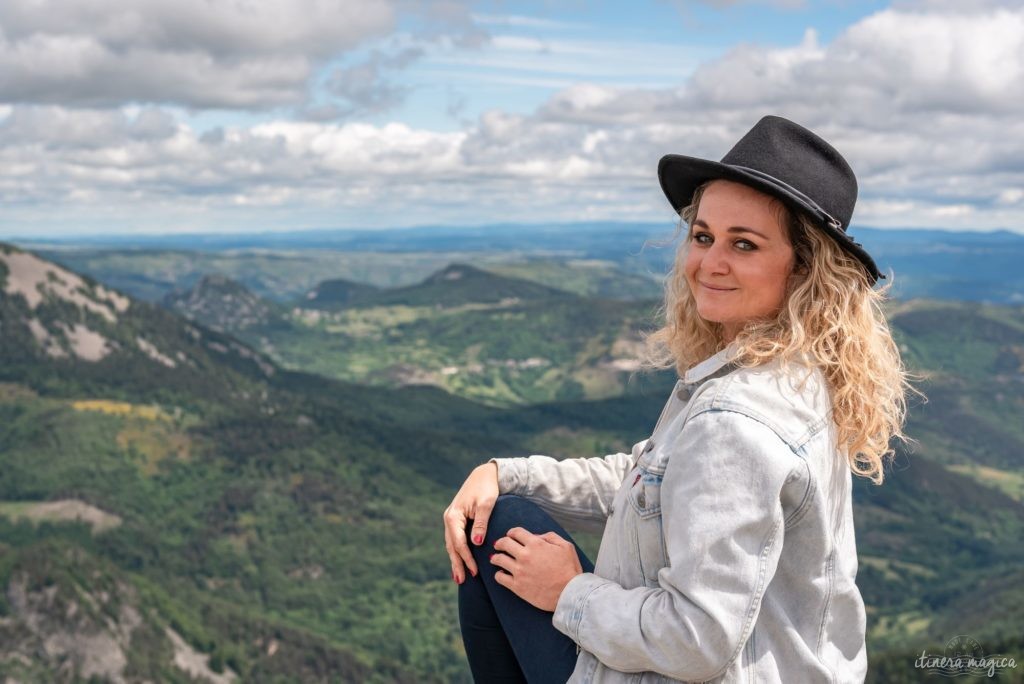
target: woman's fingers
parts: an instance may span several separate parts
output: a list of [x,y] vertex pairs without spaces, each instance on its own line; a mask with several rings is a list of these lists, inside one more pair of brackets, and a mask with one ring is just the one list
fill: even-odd
[[505,587],[515,592],[514,583],[514,576],[506,571],[498,570],[494,576],[495,582],[501,586]]
[[468,544],[466,527],[469,517],[473,518],[474,524],[469,533],[476,545],[482,545],[485,538],[487,523],[499,494],[497,463],[491,462],[474,468],[444,513],[445,544],[453,569],[453,579],[460,584],[465,578],[466,569],[475,577],[479,571]]
[[464,581],[463,566],[475,577],[478,569],[467,544],[465,531],[466,521],[465,513],[458,509],[450,507],[445,514],[446,548],[452,561],[454,577],[455,581],[460,584]]
[[449,513],[447,510],[444,515],[444,524],[445,546],[451,565],[451,575],[454,582],[461,583],[461,573],[464,567],[462,560],[455,549],[450,526],[448,520]]
[[507,531],[507,537],[514,541],[520,545],[524,546],[539,538],[539,535],[536,535],[521,527],[513,527]]
[[495,553],[490,556],[490,561],[497,569],[494,575],[494,579],[496,583],[515,592],[515,578],[513,572],[515,570],[517,563],[516,559],[505,553]]
[[495,541],[494,546],[495,550],[505,553],[514,558],[518,557],[522,553],[525,544],[512,537],[513,530],[519,530],[530,536],[530,533],[520,528],[512,528],[506,536],[502,537]]
[[569,542],[552,530],[539,536],[541,539],[547,542],[555,545],[564,546],[570,544]]
[[517,559],[504,553],[495,553],[490,556],[490,562],[497,567],[511,574]]
[[478,546],[483,544],[490,515],[494,508],[495,500],[488,500],[486,501],[481,501],[476,504],[473,516],[474,523],[471,532],[471,539],[472,543]]

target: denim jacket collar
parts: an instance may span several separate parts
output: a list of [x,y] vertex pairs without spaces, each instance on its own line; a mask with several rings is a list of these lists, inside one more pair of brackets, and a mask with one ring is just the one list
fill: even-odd
[[739,348],[737,342],[732,342],[726,347],[712,356],[697,364],[684,373],[683,380],[684,384],[691,385],[698,383],[721,370],[734,359],[737,355]]

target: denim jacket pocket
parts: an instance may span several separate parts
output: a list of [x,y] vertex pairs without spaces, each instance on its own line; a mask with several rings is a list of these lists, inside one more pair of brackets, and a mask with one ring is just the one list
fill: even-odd
[[661,493],[664,468],[645,458],[640,460],[632,476],[634,480],[627,497],[631,508],[637,519],[632,528],[633,546],[634,554],[644,581],[647,586],[657,586],[659,570],[667,565],[667,553],[664,537],[662,516]]

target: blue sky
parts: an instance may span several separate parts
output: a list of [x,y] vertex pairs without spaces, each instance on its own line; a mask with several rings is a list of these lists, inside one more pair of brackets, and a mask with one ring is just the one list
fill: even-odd
[[[416,127],[442,131],[460,130],[489,108],[526,115],[543,104],[554,92],[580,82],[619,87],[669,88],[682,82],[702,62],[721,56],[737,44],[748,43],[780,47],[800,43],[807,29],[815,30],[822,40],[829,41],[846,26],[886,6],[886,2],[862,1],[801,3],[797,5],[735,4],[718,7],[700,3],[638,2],[505,3],[479,7],[470,18],[489,34],[486,43],[472,46],[438,45],[394,77],[397,85],[408,89],[407,95],[395,109],[363,115],[360,120],[379,125],[398,120]],[[400,22],[396,33],[331,60],[321,72],[366,61],[373,51],[408,42],[423,21],[409,16]],[[286,117],[287,111],[243,115],[235,111],[182,112],[197,128]]]
[[475,18],[492,35],[489,44],[480,48],[438,50],[408,70],[403,80],[413,91],[397,115],[401,120],[432,128],[454,130],[492,107],[525,115],[542,105],[555,91],[583,82],[616,87],[668,88],[680,83],[702,62],[722,55],[737,43],[746,42],[782,46],[800,42],[807,27],[816,29],[823,38],[833,35],[848,22],[870,12],[873,3],[850,3],[842,7],[817,4],[786,10],[760,6],[736,6],[719,9],[698,5],[682,9],[667,3],[575,3],[568,7],[546,8],[544,3],[517,3],[511,15],[479,13]]
[[585,220],[672,221],[653,172],[659,156],[670,152],[717,158],[764,113],[785,115],[824,135],[850,160],[862,184],[854,225],[1024,230],[1024,7],[1018,0],[901,0],[897,3],[847,0],[686,0],[646,2],[500,2],[376,0],[266,0],[253,7],[231,0],[6,0],[0,6],[0,235],[241,231]]

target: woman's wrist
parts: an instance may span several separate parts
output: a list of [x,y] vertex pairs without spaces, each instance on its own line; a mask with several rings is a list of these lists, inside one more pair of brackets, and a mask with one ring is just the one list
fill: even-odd
[[499,493],[504,493],[501,488],[501,477],[500,479],[501,471],[499,461],[501,459],[492,458],[487,462],[482,464],[477,467],[478,470],[489,471],[493,474],[496,482],[498,483]]

